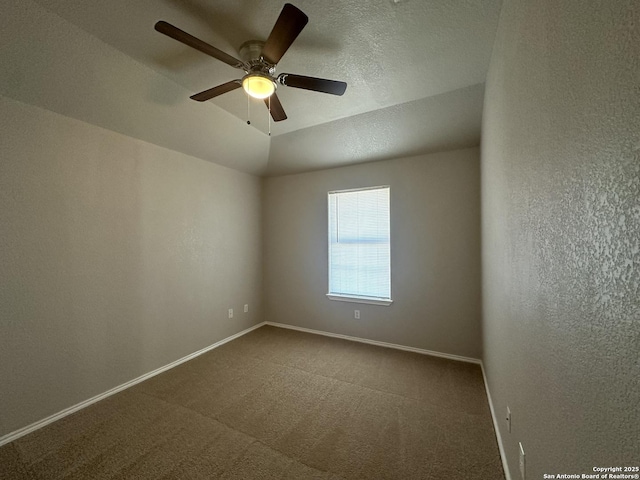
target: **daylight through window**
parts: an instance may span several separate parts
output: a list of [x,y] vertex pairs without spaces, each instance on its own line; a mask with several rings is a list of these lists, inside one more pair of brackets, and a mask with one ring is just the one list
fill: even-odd
[[329,271],[329,298],[338,300],[357,301],[387,305],[391,303],[390,258],[390,188],[385,186],[361,189],[328,192]]

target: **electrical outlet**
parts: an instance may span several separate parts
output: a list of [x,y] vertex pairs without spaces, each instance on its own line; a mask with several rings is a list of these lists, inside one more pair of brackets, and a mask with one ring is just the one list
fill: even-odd
[[525,459],[525,454],[522,443],[519,442],[519,465],[521,476],[521,480],[526,480]]
[[356,319],[360,319],[360,310],[354,310],[354,318]]
[[509,407],[507,405],[507,413],[506,420],[507,424],[508,432],[511,433],[511,412]]
[[244,313],[248,313],[249,309],[249,305],[247,304],[245,304],[244,307]]
[[233,318],[233,309],[231,308],[229,309],[228,310],[228,317],[229,319]]

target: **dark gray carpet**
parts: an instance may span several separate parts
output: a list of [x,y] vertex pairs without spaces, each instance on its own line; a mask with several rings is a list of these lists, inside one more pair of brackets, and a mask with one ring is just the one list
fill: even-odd
[[0,478],[15,479],[324,479],[356,479],[493,480],[504,479],[480,368],[476,365],[272,327],[263,327],[203,355],[0,448]]

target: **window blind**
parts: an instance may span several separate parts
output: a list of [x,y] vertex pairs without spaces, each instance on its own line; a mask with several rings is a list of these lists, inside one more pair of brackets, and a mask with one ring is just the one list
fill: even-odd
[[391,298],[390,265],[390,190],[388,186],[363,189],[329,192],[328,196],[329,226],[329,294],[387,300]]

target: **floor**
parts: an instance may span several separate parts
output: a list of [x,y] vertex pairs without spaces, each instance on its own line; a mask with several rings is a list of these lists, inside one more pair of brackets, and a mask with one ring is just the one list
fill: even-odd
[[437,479],[498,480],[504,478],[480,367],[472,364],[273,327],[264,326],[205,354],[91,406],[0,448],[0,478],[16,479],[316,479]]

